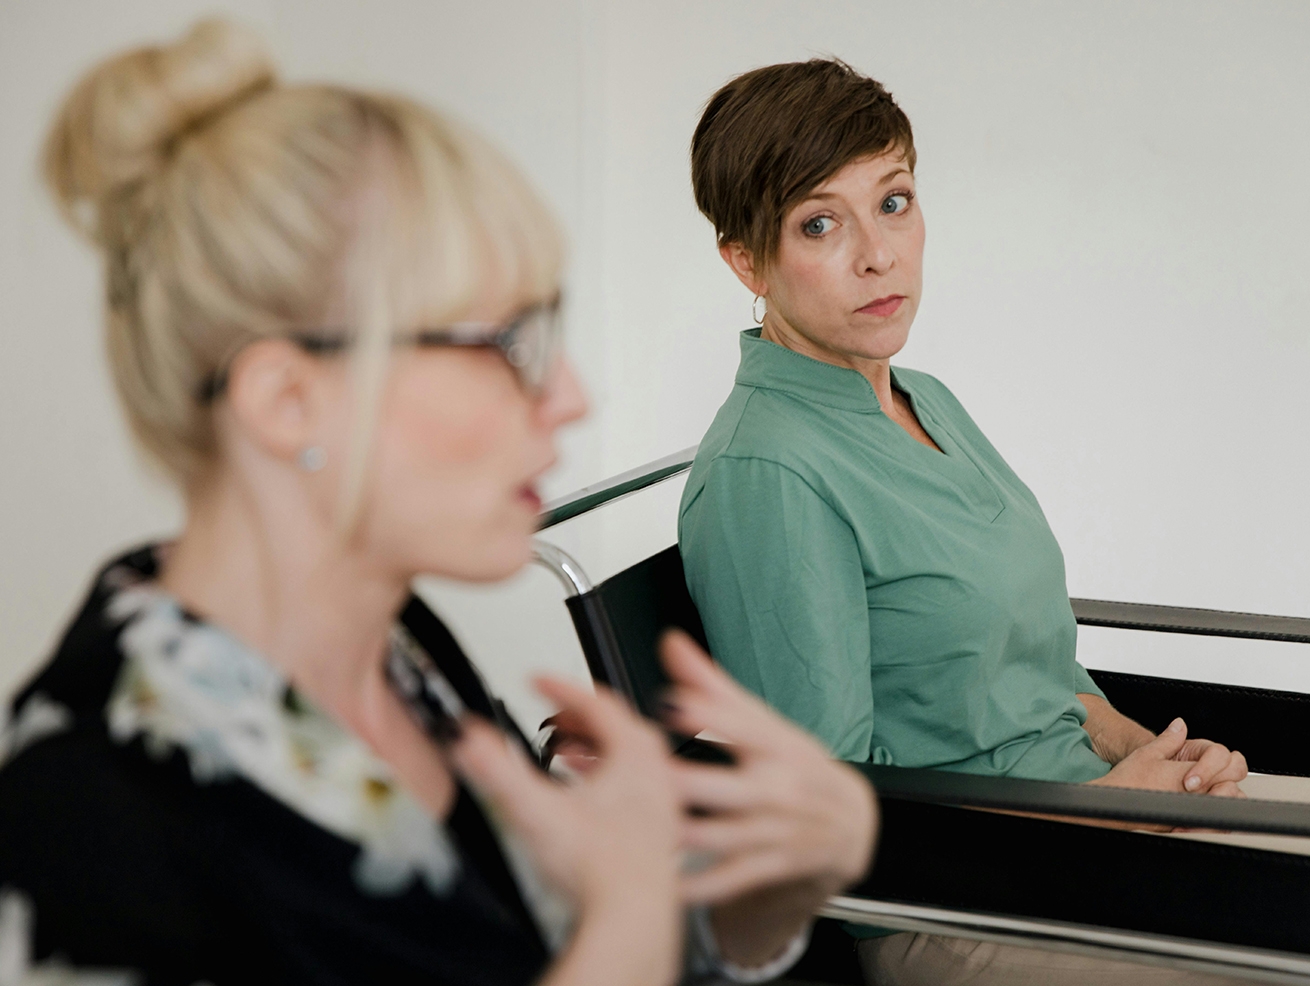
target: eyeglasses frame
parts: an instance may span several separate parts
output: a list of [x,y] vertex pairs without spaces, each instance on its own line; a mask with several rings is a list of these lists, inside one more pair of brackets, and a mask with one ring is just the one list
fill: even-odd
[[[559,316],[562,300],[558,294],[548,300],[530,305],[522,309],[508,321],[499,323],[470,321],[452,323],[446,326],[415,330],[393,336],[392,345],[413,345],[417,347],[497,348],[514,371],[519,383],[530,396],[537,398],[544,393],[548,376],[557,355],[562,329]],[[514,353],[517,336],[525,322],[544,313],[548,316],[547,356],[539,380],[530,377],[528,362]],[[281,336],[312,355],[334,355],[348,349],[352,342],[346,331],[317,329],[292,331]],[[225,368],[211,374],[202,386],[199,396],[202,403],[212,403],[227,386],[227,372]]]

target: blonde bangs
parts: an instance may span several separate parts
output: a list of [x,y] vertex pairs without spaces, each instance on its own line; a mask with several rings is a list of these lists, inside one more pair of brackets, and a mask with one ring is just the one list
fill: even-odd
[[490,143],[463,125],[444,119],[407,99],[395,98],[380,100],[395,131],[398,173],[391,212],[392,261],[388,269],[396,328],[436,327],[465,319],[473,311],[509,313],[525,305],[552,298],[558,293],[564,258],[563,241],[555,219],[519,171]]

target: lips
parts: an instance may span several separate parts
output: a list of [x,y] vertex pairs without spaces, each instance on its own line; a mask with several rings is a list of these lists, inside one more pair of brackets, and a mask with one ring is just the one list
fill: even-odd
[[520,488],[518,496],[519,500],[534,513],[540,512],[542,505],[542,500],[540,496],[533,485],[526,485]]
[[905,299],[905,296],[897,295],[892,295],[877,299],[858,309],[858,313],[882,317],[890,316],[898,310]]
[[516,490],[516,499],[523,505],[531,510],[534,514],[540,512],[543,502],[538,490],[537,483],[540,477],[553,468],[556,463],[556,458],[553,454],[541,466],[528,475],[527,480]]

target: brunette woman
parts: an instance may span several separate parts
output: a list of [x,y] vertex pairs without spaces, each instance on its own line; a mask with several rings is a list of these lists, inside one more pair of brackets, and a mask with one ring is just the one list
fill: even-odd
[[[1035,498],[940,380],[890,362],[905,344],[921,298],[925,226],[915,183],[916,153],[910,121],[883,86],[835,59],[763,67],[731,80],[710,99],[692,140],[692,180],[698,206],[715,226],[721,257],[755,297],[757,328],[743,332],[737,380],[700,446],[682,498],[679,537],[689,584],[715,657],[743,684],[825,741],[835,756],[848,760],[984,774],[1237,796],[1247,768],[1241,754],[1206,740],[1190,739],[1180,719],[1159,737],[1117,712],[1075,658],[1076,632],[1060,549]],[[860,948],[871,977],[897,983],[1172,982],[1183,974],[902,933],[868,940]]]

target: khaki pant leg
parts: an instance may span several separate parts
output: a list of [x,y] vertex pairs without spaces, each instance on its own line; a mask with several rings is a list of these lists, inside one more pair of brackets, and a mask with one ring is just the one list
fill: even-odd
[[1238,785],[1249,798],[1260,800],[1269,800],[1305,803],[1310,802],[1310,777],[1303,777],[1252,773]]
[[[1168,833],[1168,837],[1190,839],[1271,851],[1305,855],[1310,855],[1310,838],[1249,833]],[[1251,774],[1238,785],[1248,797],[1254,800],[1267,800],[1303,803],[1310,803],[1310,778],[1260,774]]]
[[1148,966],[1076,955],[925,934],[903,933],[860,941],[857,953],[867,986],[1076,986],[1249,986],[1249,981],[1154,966]]

